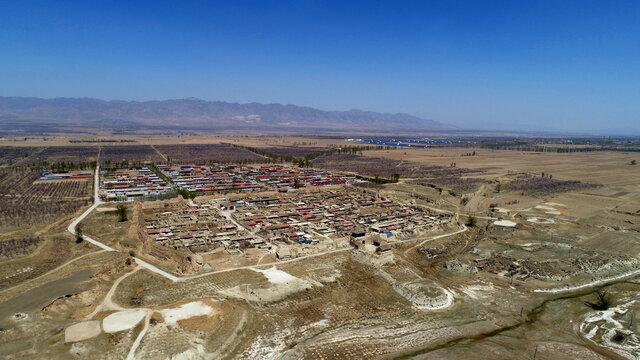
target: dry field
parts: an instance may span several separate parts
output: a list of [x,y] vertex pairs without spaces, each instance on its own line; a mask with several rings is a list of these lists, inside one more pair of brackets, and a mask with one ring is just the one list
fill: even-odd
[[418,163],[392,159],[375,157],[375,153],[382,152],[377,150],[368,152],[372,156],[364,156],[349,154],[334,154],[321,156],[313,160],[313,166],[325,169],[359,174],[365,176],[373,177],[378,176],[389,179],[393,174],[397,174],[402,178],[423,178],[459,176],[479,172],[476,170],[436,165],[427,165]]
[[[616,186],[640,186],[640,165],[630,165],[632,160],[640,160],[640,154],[636,153],[612,152],[566,153],[545,153],[512,151],[506,150],[464,149],[449,148],[451,149],[407,149],[376,151],[365,151],[364,155],[374,157],[381,157],[389,159],[415,162],[427,166],[449,166],[454,162],[458,168],[474,169],[483,171],[483,176],[487,177],[503,175],[509,172],[530,172],[551,174],[555,179],[572,180]],[[475,150],[477,156],[461,156]]]
[[187,144],[183,145],[161,145],[155,146],[158,150],[173,162],[186,164],[197,163],[224,163],[253,162],[266,161],[267,159],[242,148],[238,148],[223,144]]
[[88,163],[97,159],[99,147],[95,146],[47,146],[43,146],[34,147],[32,146],[4,146],[0,147],[0,165],[9,166],[28,166],[33,164],[37,165],[59,163],[61,162],[78,164],[83,163]]
[[119,146],[101,146],[101,155],[100,160],[102,164],[126,161],[130,163],[145,163],[149,162],[156,163],[161,163],[165,161],[151,145],[121,145]]
[[81,208],[89,204],[92,186],[90,179],[79,180],[47,181],[38,181],[38,172],[30,172],[2,171],[0,175],[0,199],[2,199],[2,206],[0,206],[0,232],[19,229],[35,225],[43,225],[74,214]]
[[[559,154],[475,149],[402,149],[365,151],[363,156],[341,154],[318,160],[325,167],[369,176],[401,174],[401,182],[369,187],[378,196],[425,209],[453,213],[457,221],[432,233],[392,245],[392,262],[383,265],[353,250],[249,268],[261,254],[253,251],[228,261],[210,253],[204,260],[212,266],[195,277],[176,282],[138,266],[128,256],[130,250],[159,266],[170,262],[146,253],[138,238],[142,206],[130,203],[130,221],[118,223],[112,204],[102,205],[82,222],[87,234],[121,251],[107,252],[85,242],[79,243],[65,230],[73,213],[88,203],[91,182],[35,182],[35,172],[0,172],[3,211],[24,211],[10,219],[26,222],[0,238],[0,357],[13,359],[60,358],[125,358],[131,349],[136,358],[209,358],[354,359],[372,358],[427,359],[467,358],[488,359],[615,359],[640,357],[638,314],[640,254],[640,167],[629,165],[636,154],[601,152]],[[261,158],[253,153],[221,144],[225,142],[274,150],[294,156],[343,143],[339,139],[263,136],[136,138],[137,143],[73,145],[77,151],[54,151],[55,158],[77,158],[85,146],[115,161],[147,161],[159,155],[152,145],[175,162],[222,161],[255,161]],[[613,307],[606,317],[584,304],[595,299],[594,291],[605,285]],[[25,158],[23,150],[0,152],[0,158],[30,161],[60,139],[46,145],[24,142],[33,148]],[[66,339],[68,329],[98,324],[97,332],[85,340]],[[128,326],[109,334],[105,324],[115,316]],[[55,204],[82,200],[82,205],[67,208],[49,208],[46,201]],[[177,200],[143,205],[170,209]],[[143,313],[142,318],[132,322],[130,309]],[[430,298],[448,301],[427,305]],[[262,263],[277,261],[273,256],[264,258]],[[477,223],[463,226],[474,215]],[[475,150],[477,156],[462,156]],[[602,184],[595,188],[584,183]]]
[[27,158],[31,155],[41,150],[41,148],[28,146],[20,147],[2,146],[0,149],[0,165],[11,165],[15,164],[20,161]]
[[[59,135],[45,138],[39,137],[30,137],[26,140],[12,141],[6,141],[0,144],[3,148],[26,147],[69,146],[121,146],[136,145],[209,144],[232,143],[239,145],[257,147],[278,147],[282,146],[291,147],[330,147],[354,145],[342,138],[296,136],[252,135],[188,135],[174,136],[158,135],[136,136],[85,136],[81,135],[71,136]],[[110,142],[100,142],[100,140],[107,140]]]
[[123,222],[118,222],[118,217],[115,212],[115,205],[107,204],[99,208],[84,219],[81,223],[85,233],[91,237],[100,238],[102,242],[114,248],[120,249],[127,253],[130,249],[136,251],[142,244],[138,238],[137,231],[138,222],[140,217],[140,211],[138,206],[127,205],[128,220]]
[[303,158],[307,155],[309,155],[323,151],[329,149],[322,147],[310,147],[288,146],[274,146],[270,147],[260,147],[256,149],[266,152],[270,154],[287,157],[299,158]]

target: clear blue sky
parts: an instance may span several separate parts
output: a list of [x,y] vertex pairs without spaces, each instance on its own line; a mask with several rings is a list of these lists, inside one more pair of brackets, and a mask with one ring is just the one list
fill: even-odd
[[330,110],[364,109],[385,112],[404,112],[465,128],[522,130],[597,131],[612,133],[640,133],[640,1],[419,1],[413,2],[391,1],[230,1],[226,3],[139,1],[72,2],[0,1],[0,96],[72,97],[137,100],[195,97],[236,102],[290,103]]

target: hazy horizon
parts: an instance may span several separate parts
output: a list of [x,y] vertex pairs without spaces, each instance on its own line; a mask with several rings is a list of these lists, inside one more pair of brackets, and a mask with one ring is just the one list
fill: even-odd
[[356,109],[386,113],[405,113],[465,129],[600,134],[640,134],[640,67],[636,66],[640,53],[640,3],[630,1],[605,4],[572,1],[559,4],[554,2],[470,4],[464,2],[384,4],[291,2],[287,3],[235,2],[231,4],[178,5],[164,2],[106,5],[79,3],[52,4],[35,2],[0,5],[0,38],[4,56],[0,57],[0,96],[43,97],[85,97],[109,100],[162,100],[194,97],[209,101],[277,103],[340,111]]

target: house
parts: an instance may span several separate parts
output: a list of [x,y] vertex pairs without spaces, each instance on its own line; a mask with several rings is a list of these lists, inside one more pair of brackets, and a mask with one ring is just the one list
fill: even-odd
[[279,247],[276,252],[276,255],[277,259],[283,260],[284,259],[289,259],[293,258],[293,255],[290,249],[291,248],[283,247]]
[[351,236],[354,238],[364,237],[366,235],[366,231],[362,228],[356,228],[351,232]]
[[381,241],[383,242],[377,247],[376,252],[378,253],[382,253],[387,252],[391,250],[391,246],[385,241]]

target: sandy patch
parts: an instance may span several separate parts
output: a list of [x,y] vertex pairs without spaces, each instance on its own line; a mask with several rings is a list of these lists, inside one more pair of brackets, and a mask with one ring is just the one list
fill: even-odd
[[283,271],[278,269],[274,266],[266,270],[256,269],[252,268],[253,271],[259,272],[263,274],[267,278],[270,283],[277,284],[281,284],[293,282],[299,280],[299,279]]
[[532,223],[545,224],[550,224],[554,223],[554,220],[545,218],[535,217],[530,217],[532,218],[527,218],[527,221]]
[[545,202],[544,205],[546,205],[554,207],[564,207],[566,208],[567,206],[565,204],[553,202]]
[[98,336],[101,332],[100,323],[97,319],[89,321],[78,323],[70,326],[65,329],[65,342],[75,342],[84,340]]
[[188,319],[192,317],[208,315],[213,311],[213,308],[205,304],[201,301],[195,301],[183,305],[177,308],[167,309],[161,310],[159,311],[162,315],[166,323],[175,323],[178,321]]
[[103,328],[105,332],[109,333],[113,333],[121,331],[128,330],[133,328],[144,318],[146,314],[146,310],[127,310],[125,311],[120,311],[112,314],[106,317],[103,321]]
[[548,214],[555,215],[560,215],[561,213],[555,208],[550,206],[542,205],[536,205],[535,208],[541,210],[546,213]]
[[447,290],[438,286],[427,280],[420,280],[396,285],[394,288],[397,292],[408,300],[412,302],[415,308],[429,311],[434,310],[438,310],[447,308],[453,304],[453,295]]
[[474,300],[483,297],[488,297],[492,295],[495,290],[494,285],[472,285],[463,287],[459,290]]
[[244,299],[250,301],[276,301],[281,299],[292,293],[311,288],[312,286],[311,282],[295,277],[284,271],[279,270],[274,266],[271,268],[264,270],[252,268],[252,270],[263,274],[267,279],[269,283],[262,283],[246,285],[241,285],[221,291],[225,295]]
[[514,222],[509,220],[499,220],[494,222],[494,225],[506,227],[514,227],[518,224]]
[[111,207],[103,207],[101,208],[100,208],[95,209],[99,212],[106,212],[111,211],[115,211],[118,209]]

